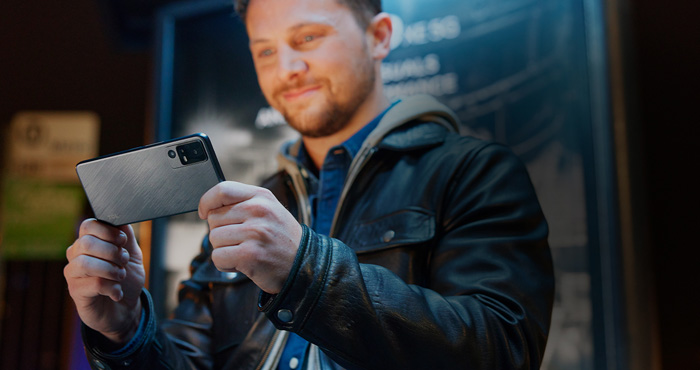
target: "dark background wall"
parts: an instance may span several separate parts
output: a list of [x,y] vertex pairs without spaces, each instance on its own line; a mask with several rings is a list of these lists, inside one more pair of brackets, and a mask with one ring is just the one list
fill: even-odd
[[[146,121],[151,71],[149,50],[130,48],[111,35],[95,0],[75,0],[64,2],[29,0],[2,0],[0,4],[0,136],[0,143],[4,146],[6,130],[13,115],[19,110],[87,110],[96,112],[101,119],[100,152],[104,154],[140,145],[144,142],[144,129]],[[68,348],[71,334],[74,330],[71,301],[68,295],[63,274],[64,261],[14,261],[0,266],[0,282],[4,287],[5,294],[0,299],[0,369],[17,370],[64,369],[70,355]]]
[[[643,234],[648,246],[652,264],[649,273],[653,276],[656,306],[663,369],[700,367],[700,321],[696,318],[700,308],[700,300],[695,292],[699,254],[696,234],[699,202],[697,172],[699,165],[695,142],[700,140],[699,121],[694,111],[699,102],[700,33],[696,17],[698,6],[694,1],[684,0],[661,4],[647,0],[629,0],[628,26],[631,51],[625,67],[629,78],[631,158],[635,172],[632,185],[638,190],[633,201],[642,206],[644,225]],[[150,110],[152,68],[150,50],[122,40],[106,19],[96,0],[75,0],[68,2],[4,0],[0,4],[0,132],[5,130],[13,114],[21,110],[90,110],[99,114],[102,123],[100,153],[108,153],[143,144]],[[51,266],[46,273],[58,274],[59,269]]]
[[655,276],[662,361],[665,369],[700,369],[700,321],[697,316],[700,311],[700,300],[696,294],[700,253],[698,233],[700,202],[698,172],[700,129],[697,108],[700,102],[700,29],[697,17],[699,7],[697,1],[687,0],[664,2],[645,0],[630,0],[632,35],[634,43],[633,63],[630,67],[634,69],[636,102],[632,114],[637,123],[635,127],[639,146],[631,159],[645,172],[640,180],[646,188],[646,198],[638,201],[648,201],[648,232],[651,244],[652,272]]
[[147,49],[132,49],[112,37],[95,0],[76,0],[67,2],[4,0],[0,4],[0,125],[5,128],[14,113],[20,110],[93,110],[100,116],[102,123],[100,146],[101,154],[142,144],[147,104],[149,100],[150,55]]

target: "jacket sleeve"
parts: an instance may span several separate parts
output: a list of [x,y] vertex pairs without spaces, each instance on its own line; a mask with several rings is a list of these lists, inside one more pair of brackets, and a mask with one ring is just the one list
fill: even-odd
[[389,270],[380,266],[360,263],[352,249],[338,240],[320,235],[305,227],[303,242],[289,278],[281,292],[275,296],[261,295],[261,308],[277,328],[292,331],[319,346],[327,356],[348,369],[449,369],[458,367],[468,369],[537,369],[540,365],[549,329],[554,283],[551,257],[547,241],[548,228],[526,171],[519,159],[503,146],[492,144],[482,148],[476,156],[465,156],[456,169],[444,195],[444,209],[438,217],[439,229],[429,262],[429,275],[425,286],[409,285]]
[[[191,279],[182,283],[179,292],[180,302],[171,319],[167,320],[159,327],[153,314],[153,302],[148,291],[144,289],[141,296],[145,317],[142,335],[127,349],[118,355],[105,350],[105,337],[82,324],[82,336],[88,361],[92,369],[146,369],[150,370],[169,369],[212,369],[212,360],[209,351],[210,346],[212,321],[210,310],[208,287]],[[205,261],[209,255],[207,249],[208,241],[205,237],[202,253],[193,260],[191,267],[193,274]]]

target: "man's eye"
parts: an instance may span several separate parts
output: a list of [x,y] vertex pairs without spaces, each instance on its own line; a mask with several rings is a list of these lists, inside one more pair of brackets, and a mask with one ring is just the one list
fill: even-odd
[[272,53],[273,53],[271,49],[266,49],[262,51],[258,54],[262,57],[266,57],[272,55]]

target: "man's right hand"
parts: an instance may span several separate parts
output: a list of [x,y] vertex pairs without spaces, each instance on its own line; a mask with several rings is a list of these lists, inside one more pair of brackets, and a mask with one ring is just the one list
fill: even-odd
[[145,283],[145,273],[143,265],[142,254],[130,225],[114,227],[93,219],[86,219],[81,225],[78,239],[67,250],[68,265],[63,269],[70,294],[75,303],[79,315],[84,324],[94,330],[99,332],[116,344],[124,344],[129,341],[138,328],[141,312],[140,295]]

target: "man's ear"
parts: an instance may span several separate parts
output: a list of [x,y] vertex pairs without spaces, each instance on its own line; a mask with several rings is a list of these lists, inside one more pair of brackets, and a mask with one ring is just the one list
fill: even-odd
[[372,57],[376,60],[382,60],[390,53],[390,44],[392,33],[392,24],[391,19],[388,13],[382,12],[374,16],[370,24],[367,29],[367,34],[371,42],[371,49]]

